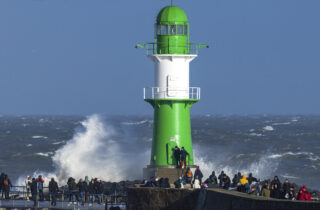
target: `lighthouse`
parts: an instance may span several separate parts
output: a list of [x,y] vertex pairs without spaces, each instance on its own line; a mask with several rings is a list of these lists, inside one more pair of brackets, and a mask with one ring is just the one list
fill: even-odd
[[156,18],[156,22],[154,26],[154,43],[138,44],[135,46],[146,49],[147,55],[154,63],[154,85],[151,87],[144,88],[143,92],[144,100],[150,104],[154,110],[154,118],[152,147],[150,160],[150,164],[144,171],[144,178],[148,178],[151,176],[159,176],[161,169],[167,173],[171,170],[163,170],[166,169],[173,169],[174,173],[181,175],[179,171],[175,171],[181,169],[175,169],[176,163],[174,155],[174,149],[177,145],[180,148],[184,147],[188,154],[186,158],[187,165],[193,168],[194,164],[191,133],[190,110],[193,104],[200,100],[200,87],[190,87],[189,66],[191,61],[197,57],[199,49],[208,46],[205,44],[190,43],[190,27],[186,13],[179,7],[170,5],[161,9]]

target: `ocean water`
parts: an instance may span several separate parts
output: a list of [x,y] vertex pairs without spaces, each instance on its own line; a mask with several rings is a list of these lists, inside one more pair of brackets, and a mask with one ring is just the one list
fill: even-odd
[[[0,171],[8,174],[15,185],[22,185],[24,180],[27,175],[35,176],[42,175],[47,179],[55,176],[61,184],[65,184],[69,176],[79,179],[87,175],[91,177],[98,177],[107,181],[135,180],[142,178],[142,168],[149,164],[153,122],[152,116],[109,116],[93,115],[88,117],[82,116],[17,116],[13,117],[5,116],[0,116]],[[320,184],[318,180],[320,172],[320,116],[215,116],[192,116],[192,133],[195,162],[201,169],[207,178],[213,169],[218,174],[222,169],[232,178],[234,174],[238,172],[247,173],[252,172],[255,177],[266,179],[270,179],[277,174],[282,182],[286,178],[298,184],[304,184],[311,188],[320,190]]]

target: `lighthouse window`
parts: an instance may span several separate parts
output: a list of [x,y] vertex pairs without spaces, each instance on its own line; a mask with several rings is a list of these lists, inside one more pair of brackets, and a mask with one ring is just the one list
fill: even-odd
[[161,33],[161,25],[157,25],[157,35],[160,35]]
[[188,26],[186,24],[184,27],[184,34],[187,35],[188,33]]
[[168,33],[168,26],[166,25],[161,25],[161,34],[163,35],[167,35]]
[[176,25],[170,25],[170,33],[171,35],[175,35],[176,33]]
[[177,34],[182,35],[183,33],[183,25],[177,25]]

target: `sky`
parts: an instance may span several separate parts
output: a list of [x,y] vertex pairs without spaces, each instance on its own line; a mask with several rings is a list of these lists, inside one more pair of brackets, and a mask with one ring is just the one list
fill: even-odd
[[[135,44],[153,42],[153,25],[157,14],[162,7],[170,4],[170,0],[5,0],[0,0],[0,115],[86,115],[97,113],[116,115],[152,115],[153,108],[143,100],[143,88],[153,86],[154,64],[147,58],[144,50],[134,48]],[[191,114],[236,114],[240,115],[255,114],[320,114],[320,25],[319,0],[176,0],[173,4],[185,10],[188,16],[190,25],[190,37],[192,42],[209,44],[210,48],[201,50],[198,57],[190,64],[190,86],[201,87],[201,101],[192,107]]]

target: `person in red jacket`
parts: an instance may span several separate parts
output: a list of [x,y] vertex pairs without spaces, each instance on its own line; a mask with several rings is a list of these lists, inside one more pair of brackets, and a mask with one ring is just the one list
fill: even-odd
[[297,198],[297,200],[305,201],[303,200],[305,200],[305,196],[306,186],[302,186],[304,187],[300,188]]

